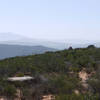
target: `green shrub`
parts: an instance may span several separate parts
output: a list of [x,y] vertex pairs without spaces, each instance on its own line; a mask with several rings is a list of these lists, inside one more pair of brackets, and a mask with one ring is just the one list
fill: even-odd
[[8,96],[13,96],[11,97],[15,96],[16,90],[15,86],[13,85],[11,85],[7,84],[9,85],[5,86],[4,90],[4,94],[6,94]]
[[24,75],[24,73],[19,73],[15,76],[19,77],[23,77]]
[[87,95],[83,95],[81,94],[79,95],[73,94],[67,95],[69,94],[61,94],[57,96],[56,95],[56,100],[99,100],[99,96],[97,95],[89,95],[91,96]]

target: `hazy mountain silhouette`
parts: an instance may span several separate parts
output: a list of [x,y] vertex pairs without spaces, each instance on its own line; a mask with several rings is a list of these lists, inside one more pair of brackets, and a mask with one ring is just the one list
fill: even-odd
[[67,39],[65,42],[67,43],[61,43],[60,41],[58,42],[54,42],[38,39],[36,39],[30,38],[16,34],[12,33],[0,33],[0,44],[4,44],[15,45],[22,45],[35,46],[39,45],[51,48],[60,49],[60,50],[63,49],[69,48],[71,46],[74,48],[84,47],[88,47],[87,46],[92,44],[96,46],[100,47],[100,42],[96,41],[92,41],[91,39],[91,41],[87,40],[80,40],[76,39],[78,40],[71,39],[73,40],[68,39],[70,40]]
[[61,49],[67,48],[66,47],[64,43],[58,43],[44,40],[34,39],[30,38],[15,34],[11,33],[0,33],[0,44],[8,44],[13,45],[11,44],[16,45],[24,45],[35,46],[40,45],[52,48]]
[[44,53],[48,51],[56,51],[56,49],[44,47],[45,46],[29,46],[15,45],[8,45],[0,44],[0,59],[8,58],[11,57],[20,56],[24,56],[34,54],[39,54]]

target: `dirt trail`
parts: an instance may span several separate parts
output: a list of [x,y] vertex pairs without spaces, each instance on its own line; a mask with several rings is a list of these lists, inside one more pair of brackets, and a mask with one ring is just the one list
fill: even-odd
[[84,70],[83,70],[79,72],[79,78],[83,79],[82,80],[82,82],[86,82],[87,81],[89,76],[88,75]]
[[21,100],[22,94],[21,90],[19,89],[17,89],[16,96],[17,97],[13,100]]
[[1,96],[0,100],[8,100],[6,98],[2,97]]
[[81,83],[84,89],[87,90],[88,90],[89,86],[87,82],[88,78],[89,80],[90,74],[88,74],[85,70],[84,68],[83,70],[79,72],[79,78],[81,79]]

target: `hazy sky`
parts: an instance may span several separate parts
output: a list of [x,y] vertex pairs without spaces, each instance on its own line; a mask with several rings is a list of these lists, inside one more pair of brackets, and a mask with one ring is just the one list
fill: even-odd
[[0,33],[3,32],[11,32],[24,35],[29,37],[45,39],[64,39],[69,38],[76,39],[99,40],[100,38],[100,0],[0,0]]

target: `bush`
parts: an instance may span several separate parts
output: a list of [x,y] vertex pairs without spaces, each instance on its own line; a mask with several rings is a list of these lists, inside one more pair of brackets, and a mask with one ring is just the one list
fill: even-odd
[[72,93],[75,88],[78,88],[79,80],[78,79],[74,77],[70,77],[61,75],[62,76],[58,76],[50,81],[51,85],[51,87],[55,88],[52,90],[55,90],[58,94],[63,93],[67,93],[68,94]]
[[7,85],[4,89],[4,94],[8,95],[6,96],[11,96],[11,97],[15,96],[16,90],[15,86],[11,85]]
[[19,73],[15,76],[19,77],[23,77],[24,75],[24,73]]
[[56,100],[100,100],[98,95],[94,95],[88,96],[90,95],[84,95],[80,94],[80,95],[73,94],[69,95],[65,94],[61,94],[58,96],[56,96]]

